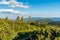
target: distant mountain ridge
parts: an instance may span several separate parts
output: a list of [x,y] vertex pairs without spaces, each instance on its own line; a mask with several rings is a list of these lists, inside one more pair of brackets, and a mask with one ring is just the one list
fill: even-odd
[[[34,20],[38,20],[45,19],[45,18],[37,17],[31,17],[30,19]],[[60,18],[46,18],[49,19],[53,21],[60,21]],[[26,22],[29,18],[25,18]]]

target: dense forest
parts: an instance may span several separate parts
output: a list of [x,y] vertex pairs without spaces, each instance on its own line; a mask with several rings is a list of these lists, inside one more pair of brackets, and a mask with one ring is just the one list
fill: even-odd
[[[46,19],[43,19],[42,21],[36,21],[29,18],[27,22],[24,20],[24,18],[22,17],[21,18],[19,16],[17,16],[16,20],[9,20],[8,17],[5,18],[0,18],[0,40],[60,40],[60,27],[59,26],[56,26],[56,24],[59,24],[60,22],[57,22],[57,23],[56,22],[52,22],[52,20],[49,19],[49,21],[48,20],[47,21],[45,21]],[[43,20],[44,20],[44,21]],[[56,23],[56,24],[55,24]]]

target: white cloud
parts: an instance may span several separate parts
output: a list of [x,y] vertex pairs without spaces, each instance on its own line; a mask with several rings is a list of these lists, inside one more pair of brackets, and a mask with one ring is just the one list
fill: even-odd
[[[5,1],[7,0],[2,0],[1,2],[0,0],[0,5],[4,5],[2,4],[9,6],[7,7],[12,8],[10,9],[0,9],[0,13],[7,13],[5,12],[10,13],[23,15],[29,15],[29,13],[17,11],[12,9],[14,8],[18,7],[16,8],[29,8],[29,6],[28,5],[24,5],[24,3],[15,1],[16,0]],[[27,2],[26,4],[28,4]]]
[[25,8],[29,8],[29,6],[25,5],[12,5],[8,7],[16,8],[15,7]]
[[6,12],[15,14],[19,14],[23,15],[28,14],[28,13],[17,11],[16,11],[12,9],[0,9],[0,13],[5,13]]
[[7,2],[6,0],[2,0],[0,3],[1,4],[10,5],[8,7],[16,8],[14,7],[23,8],[29,8],[29,6],[28,5],[24,5],[22,2],[18,2],[15,0],[11,0]]
[[2,0],[0,3],[1,4],[9,4],[11,3],[4,0]]

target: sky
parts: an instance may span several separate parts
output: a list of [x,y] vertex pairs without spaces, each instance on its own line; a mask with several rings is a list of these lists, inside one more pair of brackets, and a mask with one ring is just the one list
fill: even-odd
[[60,17],[60,0],[0,0],[0,16],[1,18],[5,18],[7,15],[9,18],[13,18],[11,19],[18,17],[16,16],[21,16],[28,17],[30,15],[32,17]]

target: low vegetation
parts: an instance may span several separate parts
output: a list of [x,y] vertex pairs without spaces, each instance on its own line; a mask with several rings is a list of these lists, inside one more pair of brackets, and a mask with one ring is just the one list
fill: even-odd
[[9,20],[7,16],[5,19],[1,19],[0,17],[0,40],[60,40],[60,27],[54,25],[50,25],[46,22],[39,22],[32,20],[28,20],[26,23],[23,18],[24,17],[20,18],[19,16],[15,19],[17,20]]

